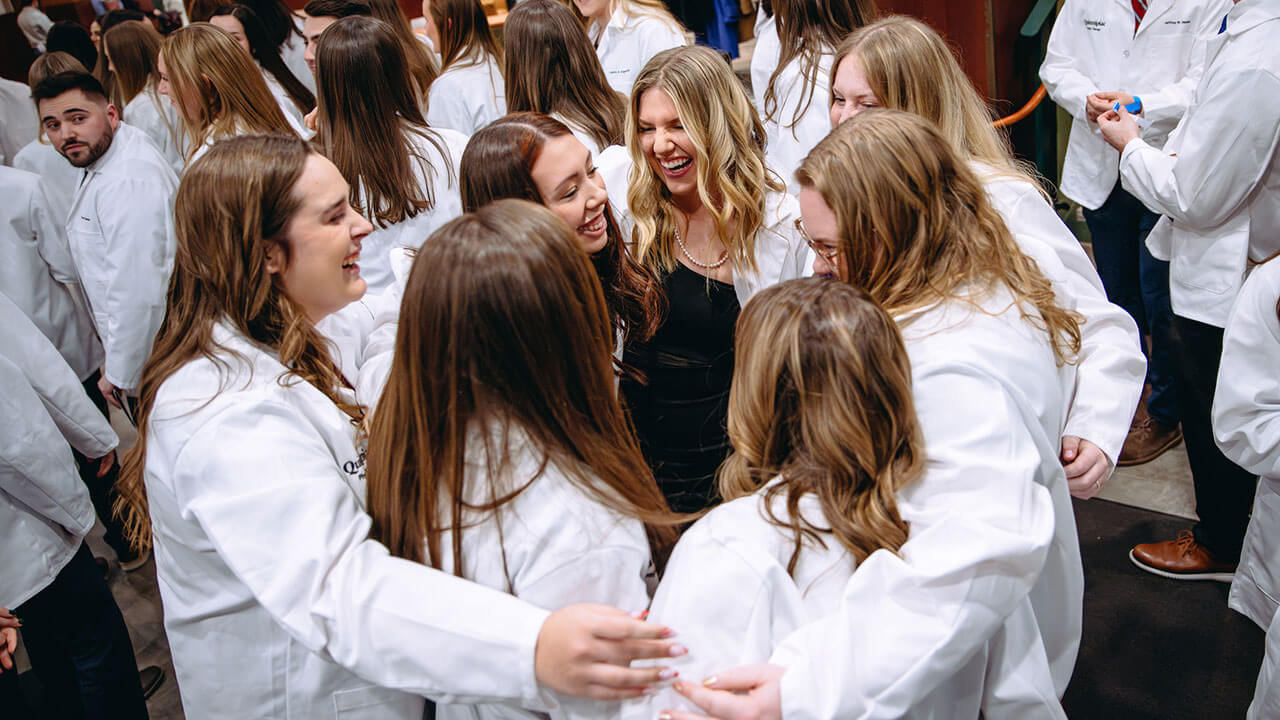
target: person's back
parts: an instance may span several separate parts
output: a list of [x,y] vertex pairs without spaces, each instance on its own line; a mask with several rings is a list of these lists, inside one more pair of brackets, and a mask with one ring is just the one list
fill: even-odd
[[54,25],[50,18],[30,0],[26,0],[18,15],[17,20],[18,25],[31,47],[39,53],[43,53],[45,49],[45,42],[49,29]]

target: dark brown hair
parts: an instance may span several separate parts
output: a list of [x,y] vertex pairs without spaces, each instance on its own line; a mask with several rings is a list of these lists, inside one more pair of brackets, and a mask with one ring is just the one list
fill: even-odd
[[409,74],[419,95],[419,104],[425,109],[430,87],[438,75],[438,71],[424,44],[413,31],[397,0],[368,0],[374,18],[380,19],[389,25],[402,46]]
[[397,223],[435,206],[435,194],[429,171],[419,179],[414,167],[432,162],[414,150],[414,137],[422,137],[437,149],[447,167],[434,169],[447,177],[455,173],[439,135],[427,126],[407,71],[401,42],[388,24],[375,18],[356,16],[337,20],[323,32],[316,53],[318,96],[317,142],[351,184],[351,204],[382,227]]
[[[491,514],[522,491],[538,477],[508,478],[513,433],[524,434],[541,457],[542,469],[552,464],[588,496],[608,508],[646,523],[655,557],[661,561],[675,539],[674,523],[615,393],[611,361],[613,341],[600,284],[573,231],[548,209],[526,201],[505,199],[453,220],[432,234],[418,252],[405,289],[390,376],[371,423],[368,450],[368,510],[373,520],[371,537],[386,545],[394,555],[440,568],[448,552],[458,575],[464,566],[462,534],[478,513]],[[468,439],[483,443],[486,473],[467,477]],[[478,493],[467,485],[487,480],[489,485]]]
[[130,540],[138,549],[150,546],[150,525],[144,481],[149,418],[162,383],[192,360],[204,358],[225,370],[227,349],[214,341],[214,326],[223,321],[254,342],[276,353],[288,371],[277,380],[281,383],[305,382],[318,389],[357,424],[363,420],[363,409],[345,400],[340,390],[343,382],[324,339],[299,307],[288,296],[266,266],[268,247],[279,246],[289,258],[289,245],[284,233],[301,200],[293,190],[312,151],[299,137],[283,135],[244,135],[221,141],[185,170],[174,202],[176,253],[166,303],[166,313],[141,376],[138,412],[138,442],[125,457],[117,487],[120,496],[115,508],[125,519]]
[[[499,199],[514,198],[545,204],[531,174],[546,142],[554,138],[571,136],[571,130],[557,119],[535,113],[517,113],[499,119],[476,133],[471,139],[462,157],[459,170],[463,209],[469,213]],[[611,324],[618,331],[625,332],[625,343],[642,342],[652,337],[665,316],[666,299],[653,274],[633,259],[628,251],[611,208],[606,208],[607,228],[607,245],[591,258],[603,287]]]
[[284,89],[295,106],[303,115],[310,113],[315,106],[315,95],[297,78],[287,66],[280,55],[279,45],[271,41],[259,15],[248,5],[239,3],[219,7],[212,13],[212,17],[229,15],[240,22],[252,56],[265,71],[271,74]]
[[623,142],[626,114],[625,98],[610,87],[595,50],[571,10],[558,0],[523,0],[509,14],[504,27],[505,58],[504,74],[508,112],[530,111],[562,117],[585,133],[601,148]]
[[494,38],[480,0],[431,0],[430,9],[432,20],[438,29],[441,42],[440,54],[442,59],[442,71],[459,61],[481,61],[487,54],[501,67],[504,54]]
[[[792,532],[795,545],[786,569],[793,573],[806,539],[826,548],[824,537],[832,537],[859,562],[880,548],[896,553],[908,538],[909,527],[897,510],[896,493],[921,475],[925,465],[924,439],[914,410],[909,359],[896,323],[864,292],[851,285],[822,278],[804,278],[777,284],[755,295],[741,312],[736,326],[735,365],[728,412],[728,430],[734,451],[719,470],[720,492],[726,500],[755,493],[776,477],[783,478],[762,492],[762,512],[767,520]],[[825,527],[803,514],[800,501],[809,494],[817,498],[824,515]],[[776,499],[785,498],[785,515],[776,512]]]

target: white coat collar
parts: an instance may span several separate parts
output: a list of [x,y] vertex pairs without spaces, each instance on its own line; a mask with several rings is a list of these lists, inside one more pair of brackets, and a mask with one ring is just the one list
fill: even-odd
[[106,152],[91,165],[84,168],[86,173],[107,173],[129,152],[125,147],[133,142],[136,131],[132,126],[120,121],[117,127],[111,145]]
[[[1159,19],[1173,9],[1176,2],[1175,0],[1152,0],[1136,34],[1143,34],[1158,26]],[[1132,13],[1132,4],[1127,0],[1123,3]]]
[[1228,36],[1239,35],[1264,23],[1280,19],[1280,0],[1242,0],[1227,13],[1226,29],[1223,35]]

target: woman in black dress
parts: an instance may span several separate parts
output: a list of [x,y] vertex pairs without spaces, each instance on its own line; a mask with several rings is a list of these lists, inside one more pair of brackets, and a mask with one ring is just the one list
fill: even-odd
[[639,370],[644,380],[624,378],[621,387],[646,456],[672,508],[682,513],[699,511],[716,503],[715,472],[730,450],[724,422],[733,367],[733,330],[741,305],[759,289],[805,274],[807,251],[797,229],[798,206],[764,162],[764,131],[746,91],[719,54],[704,47],[684,47],[661,52],[646,65],[635,83],[628,108],[627,142],[632,161],[627,202],[635,257],[659,278],[668,299],[668,317],[649,341],[627,345],[623,363]]

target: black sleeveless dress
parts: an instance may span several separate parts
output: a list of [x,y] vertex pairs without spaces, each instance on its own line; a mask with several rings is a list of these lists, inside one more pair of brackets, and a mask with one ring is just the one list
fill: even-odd
[[719,498],[715,488],[715,472],[730,451],[726,427],[727,405],[734,364],[734,328],[740,309],[733,284],[715,281],[681,264],[662,280],[669,304],[667,318],[651,340],[625,348],[624,362],[642,372],[648,381],[645,385],[624,377],[620,390],[634,421],[643,452],[669,505],[678,512],[697,512],[718,503]]

